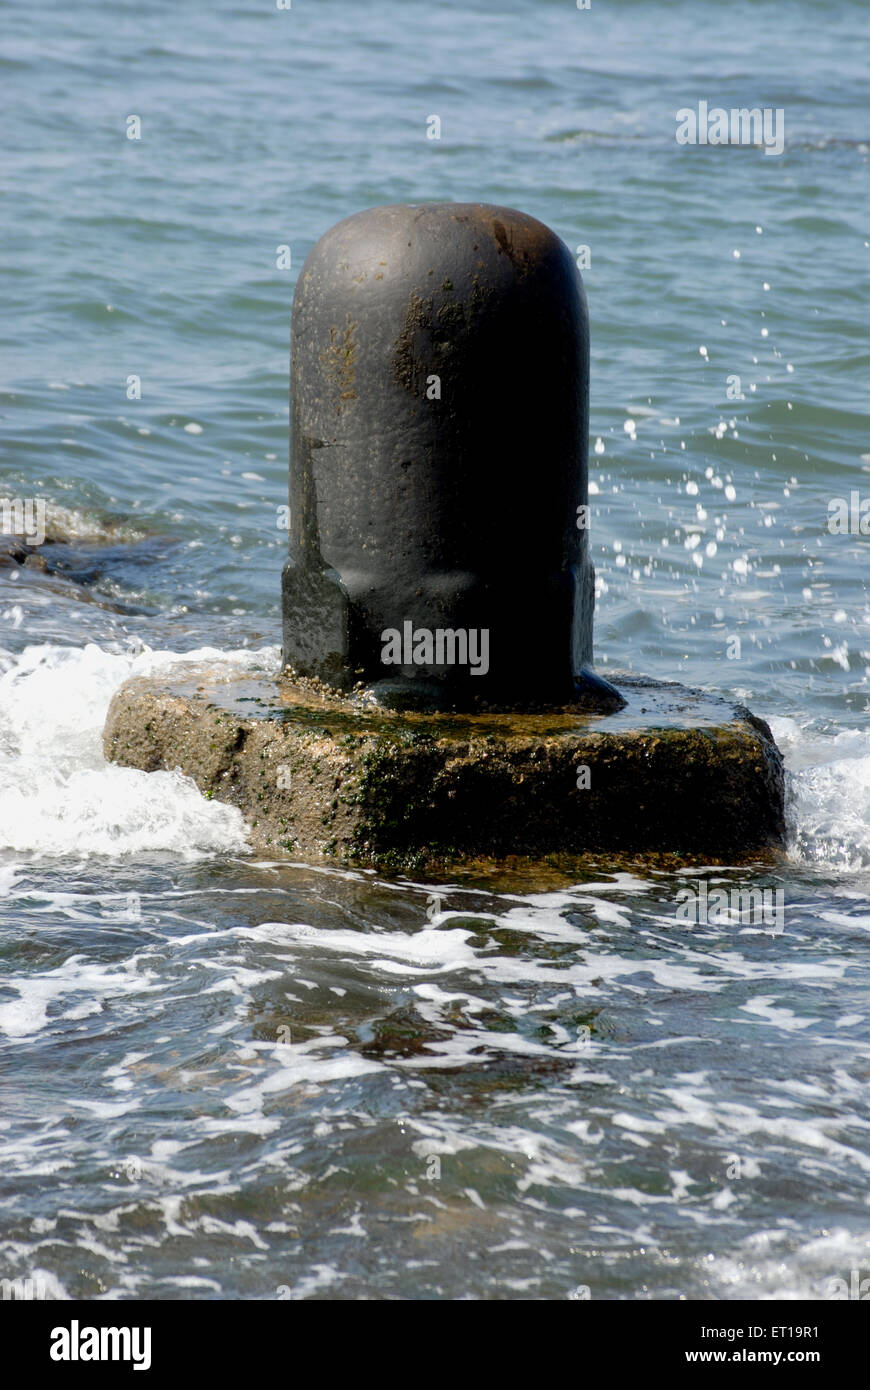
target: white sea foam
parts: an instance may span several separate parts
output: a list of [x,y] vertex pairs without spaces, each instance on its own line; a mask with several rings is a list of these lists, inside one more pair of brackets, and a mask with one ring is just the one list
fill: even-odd
[[235,808],[204,800],[191,780],[174,771],[149,773],[108,765],[102,753],[101,732],[112,695],[125,679],[178,669],[191,661],[221,661],[231,672],[258,667],[272,668],[278,663],[275,649],[221,653],[209,648],[182,655],[169,652],[110,653],[92,644],[79,648],[44,645],[28,647],[19,657],[0,657],[0,806],[0,849],[49,855],[86,854],[120,855],[167,850],[189,858],[220,852],[240,852],[246,848],[245,820]]
[[707,1255],[703,1260],[702,1273],[715,1298],[752,1299],[765,1301],[824,1300],[830,1298],[831,1279],[838,1276],[848,1287],[853,1281],[853,1270],[860,1279],[870,1269],[870,1241],[867,1236],[838,1227],[791,1248],[795,1239],[784,1229],[758,1231],[741,1242],[732,1255]]
[[57,1020],[83,1017],[81,1007],[72,1006],[65,1010],[60,1006],[65,995],[84,997],[89,1012],[99,1012],[103,1002],[154,988],[152,975],[146,971],[137,971],[135,959],[118,968],[103,968],[82,956],[72,955],[62,965],[38,975],[14,977],[7,987],[16,991],[17,997],[0,1004],[0,1032],[13,1039],[33,1036],[47,1025],[50,1009]]
[[784,755],[790,778],[790,792],[787,810],[792,847],[794,856],[808,863],[827,864],[842,869],[861,869],[870,866],[870,733],[847,728],[833,735],[814,732],[803,727],[795,719],[782,717],[770,721],[773,734]]

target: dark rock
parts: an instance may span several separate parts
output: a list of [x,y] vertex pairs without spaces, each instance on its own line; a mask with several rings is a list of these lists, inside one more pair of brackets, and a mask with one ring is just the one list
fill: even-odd
[[[589,339],[585,295],[573,257],[558,237],[534,217],[481,203],[377,207],[342,221],[317,242],[300,272],[293,305],[291,368],[292,455],[290,556],[283,574],[284,661],[295,671],[346,689],[361,680],[387,705],[417,709],[544,706],[573,700],[577,676],[591,663],[594,583],[586,523]],[[619,702],[613,691],[592,681],[583,687],[583,704],[602,708]],[[467,633],[466,649],[452,636]]]

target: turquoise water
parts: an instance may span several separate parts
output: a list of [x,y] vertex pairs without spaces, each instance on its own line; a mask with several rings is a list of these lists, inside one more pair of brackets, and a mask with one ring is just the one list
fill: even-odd
[[[46,498],[58,572],[0,567],[0,971],[0,1278],[40,1278],[50,1297],[362,1297],[823,1298],[830,1278],[868,1269],[870,754],[865,537],[828,531],[828,502],[870,489],[866,400],[869,300],[867,5],[626,3],[387,4],[101,5],[2,7],[0,495]],[[509,878],[432,885],[264,861],[249,850],[242,821],[177,776],[106,767],[98,740],[109,698],[129,673],[170,668],[204,648],[241,667],[275,667],[284,538],[275,517],[286,498],[288,335],[294,279],[310,246],[335,220],[371,204],[428,198],[504,202],[536,215],[590,256],[592,545],[598,576],[596,662],[707,687],[743,699],[772,723],[790,768],[790,861],[775,869],[610,874],[541,891]],[[783,109],[785,151],[676,145],[674,111],[699,103]],[[676,919],[677,892],[703,880],[783,890],[782,931],[719,917],[697,928]],[[442,118],[441,141],[425,138],[430,114]]]

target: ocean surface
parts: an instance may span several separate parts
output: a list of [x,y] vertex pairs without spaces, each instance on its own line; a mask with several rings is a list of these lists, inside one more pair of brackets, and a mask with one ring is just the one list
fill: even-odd
[[[566,0],[424,0],[176,3],[0,4],[0,239],[0,495],[46,500],[54,573],[11,563],[0,581],[0,1279],[29,1280],[48,1298],[825,1299],[832,1279],[870,1276],[870,611],[866,583],[870,538],[828,529],[831,500],[870,496],[870,234],[867,4],[597,0],[584,12]],[[783,865],[662,872],[592,866],[579,882],[459,875],[440,885],[280,862],[252,853],[238,812],[205,799],[180,775],[107,766],[99,738],[110,695],[129,674],[174,667],[203,650],[243,668],[276,669],[287,466],[289,317],[295,277],[310,246],[337,219],[378,202],[481,199],[521,207],[590,253],[592,546],[598,577],[596,661],[737,696],[771,723],[789,767],[790,849]],[[677,145],[675,111],[698,105],[783,109],[785,150]],[[779,927],[720,911],[698,926],[677,918],[678,892],[699,884],[783,892]],[[532,457],[526,474],[493,485],[535,487]]]

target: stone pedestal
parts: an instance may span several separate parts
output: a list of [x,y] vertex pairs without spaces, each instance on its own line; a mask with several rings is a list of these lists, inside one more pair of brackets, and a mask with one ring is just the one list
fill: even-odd
[[737,863],[780,847],[784,833],[782,760],[766,725],[740,706],[679,686],[626,677],[615,680],[629,704],[611,716],[579,715],[575,709],[539,714],[431,715],[386,712],[363,701],[337,698],[313,684],[244,677],[218,666],[192,669],[183,680],[135,679],[123,686],[112,701],[103,736],[108,759],[145,770],[181,768],[204,793],[239,807],[250,825],[252,845],[275,855],[286,851],[298,858],[409,870],[517,855],[536,861],[555,854],[672,855],[684,860]]

